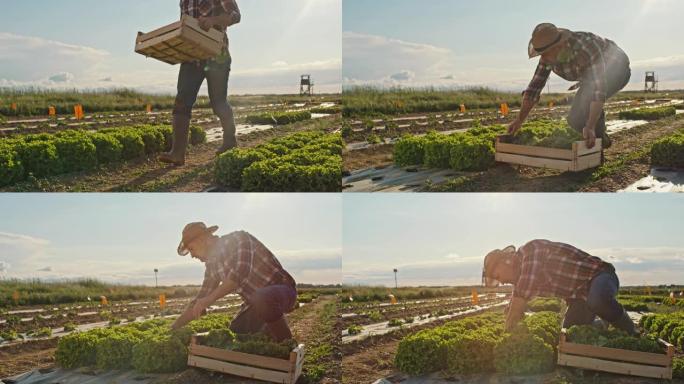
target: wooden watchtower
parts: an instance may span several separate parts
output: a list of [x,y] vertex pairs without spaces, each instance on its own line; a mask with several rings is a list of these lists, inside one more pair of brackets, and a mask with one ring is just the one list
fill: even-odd
[[658,91],[658,80],[656,75],[655,72],[651,71],[647,71],[645,74],[645,87],[644,91],[647,92],[652,92],[654,93]]
[[311,75],[307,74],[303,74],[305,75],[301,75],[300,86],[300,96],[308,95],[306,96],[312,96],[314,91],[314,84],[312,78],[311,80]]

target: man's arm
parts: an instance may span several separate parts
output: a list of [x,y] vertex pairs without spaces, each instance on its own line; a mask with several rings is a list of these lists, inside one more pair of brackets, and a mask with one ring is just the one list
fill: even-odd
[[551,70],[541,59],[536,69],[532,80],[523,94],[523,100],[520,111],[514,122],[509,125],[508,132],[510,134],[514,134],[519,130],[531,111],[538,102],[542,91],[547,82],[551,72]]
[[205,273],[205,277],[202,286],[200,290],[196,296],[188,305],[179,318],[176,319],[172,325],[172,329],[177,329],[182,327],[191,321],[196,319],[199,315],[195,316],[193,310],[197,302],[211,294],[215,289],[219,283],[210,276],[208,269]]
[[238,288],[238,284],[234,280],[227,278],[215,289],[210,293],[206,296],[196,301],[192,309],[192,314],[198,317],[203,311],[220,299],[225,296],[233,292]]
[[222,0],[221,3],[223,10],[219,15],[211,17],[200,17],[199,22],[201,28],[207,31],[213,27],[222,31],[233,25],[238,24],[241,20],[241,14],[238,6],[235,0]]
[[594,86],[594,90],[590,107],[589,115],[583,133],[588,148],[594,148],[596,137],[596,125],[602,114],[607,95],[607,86],[605,60],[602,49],[593,39],[588,49],[593,53],[591,59],[593,63],[589,69],[590,76]]
[[527,300],[519,297],[513,297],[510,304],[505,325],[505,330],[510,331],[517,325],[524,316],[525,311],[527,306]]

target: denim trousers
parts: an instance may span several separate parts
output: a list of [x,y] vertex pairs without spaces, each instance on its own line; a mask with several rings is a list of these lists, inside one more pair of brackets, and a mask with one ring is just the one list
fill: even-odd
[[234,333],[246,334],[257,333],[261,331],[264,325],[278,320],[285,314],[291,312],[294,308],[297,298],[297,293],[296,289],[289,285],[273,285],[258,289],[251,295],[245,299],[245,303],[243,307],[236,317],[232,321],[230,328]]
[[587,300],[577,299],[570,299],[566,300],[568,305],[567,311],[565,315],[563,327],[568,328],[573,325],[587,325],[592,323],[598,315],[603,320],[610,323],[614,322],[622,316],[624,309],[618,301],[616,297],[619,289],[619,280],[614,271],[600,273],[592,279],[589,290]]

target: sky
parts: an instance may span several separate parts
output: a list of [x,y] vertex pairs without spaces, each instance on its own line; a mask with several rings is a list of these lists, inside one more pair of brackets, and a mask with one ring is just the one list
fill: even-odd
[[[175,93],[178,68],[134,53],[135,40],[138,31],[150,31],[178,20],[180,13],[179,0],[109,0],[105,1],[73,0],[49,1],[39,0],[8,1],[0,14],[0,87],[33,86],[70,89],[126,87],[154,93]],[[229,92],[233,94],[299,93],[299,75],[312,74],[318,92],[341,92],[341,0],[237,0],[242,14],[242,22],[228,29],[233,60]],[[206,83],[202,92],[206,93]]]
[[159,285],[201,284],[205,267],[199,260],[177,256],[176,251],[183,227],[189,222],[200,221],[220,227],[217,234],[224,235],[236,230],[246,230],[267,246],[299,283],[324,284],[339,284],[341,280],[341,196],[326,194],[42,194],[5,194],[0,199],[0,277],[55,279],[90,277],[117,283],[154,285],[154,268],[159,268]]
[[[520,91],[529,83],[538,60],[528,60],[527,47],[533,29],[538,23],[551,22],[566,29],[592,32],[616,42],[629,56],[632,64],[632,80],[626,89],[643,89],[644,71],[653,70],[659,76],[661,89],[684,89],[684,46],[681,35],[681,16],[684,12],[684,2],[677,0],[572,0],[558,1],[536,0],[515,1],[501,0],[431,0],[427,2],[412,0],[343,0],[343,82],[345,86],[358,85],[420,87],[465,87],[482,85],[501,90]],[[564,92],[571,84],[553,74],[550,83],[551,92]]]
[[380,286],[394,286],[393,267],[398,269],[399,286],[480,285],[483,257],[490,251],[512,245],[519,247],[534,239],[546,239],[570,244],[614,264],[622,285],[684,284],[684,237],[682,233],[682,218],[684,214],[684,198],[675,194],[477,194],[416,194],[344,195],[343,262],[344,283]]

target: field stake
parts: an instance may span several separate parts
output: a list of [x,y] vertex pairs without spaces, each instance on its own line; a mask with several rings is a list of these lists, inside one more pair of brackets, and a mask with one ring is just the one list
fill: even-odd
[[54,106],[50,106],[48,109],[48,115],[52,117],[56,116],[56,108]]
[[165,294],[160,294],[159,299],[160,308],[163,310],[166,306],[166,299]]
[[18,305],[18,300],[19,302],[20,295],[18,291],[14,291],[12,295],[12,297],[15,303],[15,305]]
[[478,293],[476,289],[472,289],[471,294],[471,303],[474,305],[479,305],[479,297]]
[[466,113],[467,109],[466,111],[466,106],[463,104],[461,104],[460,107],[460,112],[462,113]]
[[152,113],[152,106],[151,104],[147,104],[146,107],[146,112],[148,113]]
[[17,103],[11,103],[10,107],[11,109],[12,110],[16,112],[17,110]]

